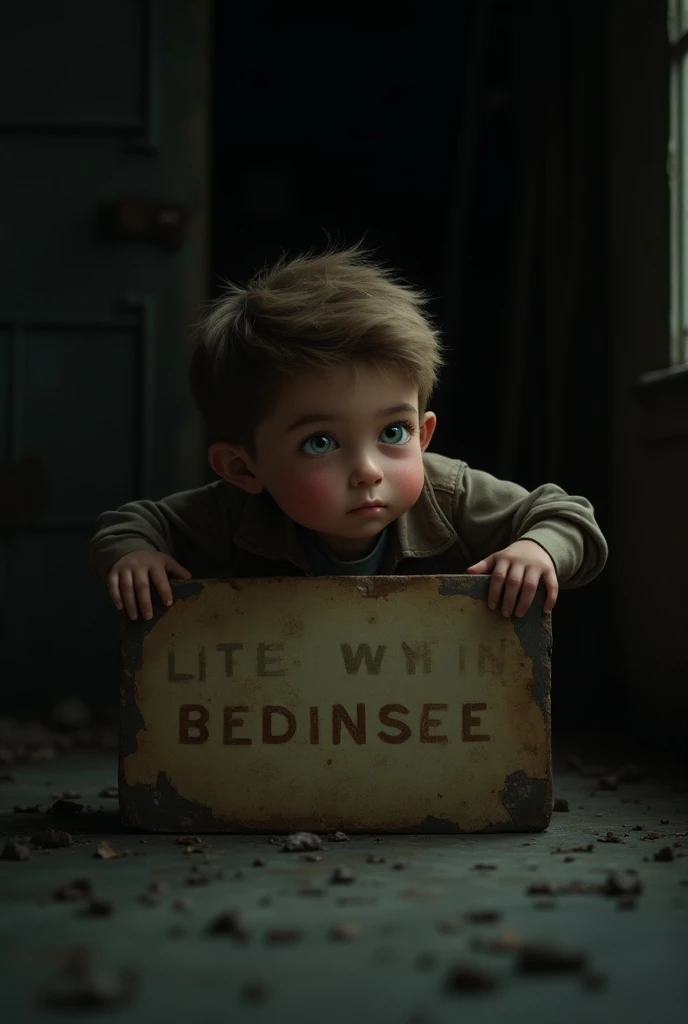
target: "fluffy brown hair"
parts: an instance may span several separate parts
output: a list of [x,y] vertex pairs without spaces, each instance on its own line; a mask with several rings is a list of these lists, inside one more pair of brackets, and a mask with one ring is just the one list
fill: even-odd
[[198,327],[189,369],[191,394],[210,430],[210,440],[242,445],[255,458],[254,430],[270,413],[282,385],[290,377],[305,371],[327,371],[337,366],[370,367],[382,372],[396,370],[419,388],[419,415],[423,415],[444,361],[438,334],[423,309],[428,295],[399,281],[394,272],[374,262],[360,244],[345,248],[330,247],[320,254],[302,254],[290,259],[284,256],[274,265],[257,273],[244,287],[227,281],[220,297],[211,304]]

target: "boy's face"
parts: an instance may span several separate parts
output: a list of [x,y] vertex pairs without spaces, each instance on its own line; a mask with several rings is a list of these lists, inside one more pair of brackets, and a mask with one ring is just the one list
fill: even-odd
[[[364,366],[356,376],[350,368],[337,369],[325,375],[316,372],[303,374],[284,385],[272,414],[258,426],[255,438],[256,459],[252,459],[241,447],[218,443],[209,447],[209,463],[220,476],[254,494],[266,489],[287,516],[315,533],[337,556],[352,559],[363,557],[372,548],[381,529],[415,505],[425,484],[421,453],[427,448],[435,428],[436,416],[427,411],[419,423],[417,389],[401,375],[389,373],[383,376]],[[379,509],[362,513],[353,511],[369,500],[381,502]]]

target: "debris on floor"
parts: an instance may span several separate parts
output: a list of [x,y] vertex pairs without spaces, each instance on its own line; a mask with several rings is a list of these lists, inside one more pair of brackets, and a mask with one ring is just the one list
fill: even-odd
[[[190,996],[207,985],[229,1016],[274,1011],[275,1019],[303,1019],[304,992],[313,998],[343,976],[353,979],[341,1004],[329,1009],[328,1020],[366,1019],[355,993],[384,990],[390,1024],[437,1023],[432,1008],[508,997],[513,1019],[529,1019],[550,1000],[549,978],[568,1002],[580,997],[578,1019],[589,1018],[594,1001],[629,1024],[648,1019],[679,1019],[688,991],[674,943],[688,944],[688,806],[685,787],[655,781],[645,765],[574,757],[556,775],[557,795],[549,828],[541,834],[360,835],[350,832],[294,832],[272,836],[184,834],[146,835],[121,831],[112,747],[96,745],[95,752],[63,730],[59,739],[47,729],[21,727],[13,739],[0,719],[0,764],[13,769],[0,787],[0,883],[5,894],[1,927],[9,953],[3,969],[3,1008],[7,1020],[30,1020],[38,1001],[46,1013],[131,1008],[153,990],[160,1020],[189,1019],[191,1001],[182,1014],[177,993],[183,978]],[[652,952],[652,974],[626,971],[628,949]],[[561,1018],[553,1002],[549,1020]]]

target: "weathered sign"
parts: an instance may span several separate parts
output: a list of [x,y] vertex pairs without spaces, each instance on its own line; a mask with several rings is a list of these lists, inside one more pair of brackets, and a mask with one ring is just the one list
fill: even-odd
[[165,609],[159,600],[152,620],[124,621],[122,636],[120,800],[125,825],[161,832],[290,832],[294,831],[419,832],[535,831],[548,827],[552,804],[550,702],[551,616],[543,614],[545,591],[542,586],[524,618],[506,618],[486,606],[489,576],[427,576],[268,578],[172,582],[174,604]]

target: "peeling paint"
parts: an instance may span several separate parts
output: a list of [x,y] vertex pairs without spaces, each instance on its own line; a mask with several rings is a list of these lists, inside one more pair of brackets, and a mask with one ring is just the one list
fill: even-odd
[[466,596],[483,600],[487,599],[489,580],[481,576],[472,576],[449,576],[443,577],[438,589],[438,593],[442,596]]
[[140,621],[130,622],[123,617],[120,630],[120,739],[119,744],[120,758],[136,752],[136,735],[139,730],[146,727],[136,700],[136,674],[141,669],[143,653],[142,637],[144,632],[141,627],[135,628]]
[[539,827],[546,827],[551,817],[552,797],[552,787],[551,776],[547,778],[530,778],[522,769],[512,773],[506,777],[504,788],[501,793],[501,800],[512,821],[516,823],[522,823],[523,827],[531,826],[535,827],[536,823],[546,822]]
[[[357,577],[356,589],[365,597],[376,599],[385,598],[400,591],[406,590],[408,586],[409,576],[373,576]],[[337,577],[331,578],[347,587],[347,578]]]
[[210,809],[193,800],[186,799],[180,796],[164,772],[160,771],[154,786],[140,784],[127,787],[127,796],[122,815],[123,824],[127,827],[144,829],[148,831],[177,832],[216,832],[221,830],[220,825]]

